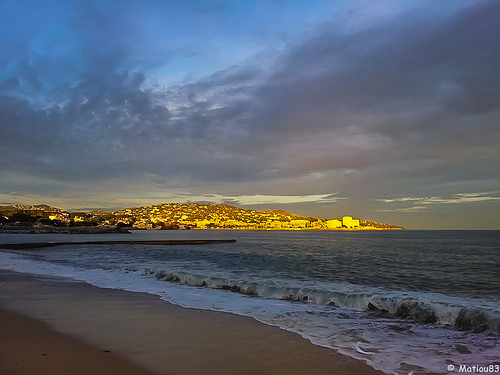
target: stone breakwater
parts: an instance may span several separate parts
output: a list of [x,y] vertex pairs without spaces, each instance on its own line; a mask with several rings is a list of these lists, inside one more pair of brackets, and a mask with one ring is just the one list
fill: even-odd
[[8,243],[0,244],[0,249],[35,249],[49,247],[68,245],[87,245],[91,244],[102,245],[138,244],[143,245],[200,245],[209,244],[232,243],[237,241],[233,239],[214,239],[206,240],[200,239],[202,240],[164,240],[136,241],[132,240],[128,241],[75,241],[45,242],[31,243]]

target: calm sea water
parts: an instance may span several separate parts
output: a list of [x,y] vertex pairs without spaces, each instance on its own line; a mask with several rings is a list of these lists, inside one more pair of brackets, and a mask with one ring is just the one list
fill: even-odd
[[153,293],[170,302],[188,307],[225,311],[252,317],[265,323],[298,333],[315,344],[325,346],[367,362],[376,368],[391,374],[407,374],[450,373],[448,366],[453,364],[457,373],[460,365],[483,366],[481,373],[488,373],[490,365],[500,364],[500,231],[397,231],[375,232],[309,231],[137,231],[130,235],[1,235],[0,242],[23,242],[128,239],[134,240],[153,239],[235,238],[237,243],[189,246],[97,245],[51,247],[35,251],[12,251],[0,253],[0,267],[20,272],[67,277],[86,281],[97,286]]

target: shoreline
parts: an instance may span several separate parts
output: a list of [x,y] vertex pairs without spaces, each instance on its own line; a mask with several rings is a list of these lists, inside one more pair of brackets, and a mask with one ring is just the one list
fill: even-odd
[[[99,226],[90,226],[76,227],[65,226],[61,227],[49,226],[16,226],[0,225],[0,233],[11,234],[114,234],[118,233],[127,234],[131,234],[131,231],[183,231],[187,229],[149,229],[133,227]],[[368,226],[360,226],[353,228],[276,228],[261,228],[243,227],[225,228],[221,227],[209,228],[191,228],[188,230],[199,231],[276,231],[308,231],[319,232],[323,231],[344,232],[359,232],[382,231],[398,231],[407,230],[407,228],[397,227],[384,228]]]
[[[298,335],[259,322],[253,319],[222,312],[190,309],[170,304],[153,295],[112,289],[98,288],[82,282],[12,272],[0,270],[0,307],[8,312],[0,315],[4,319],[9,319],[10,313],[23,315],[49,326],[51,330],[72,338],[95,349],[99,355],[106,349],[124,361],[157,374],[211,374],[224,375],[251,374],[274,375],[278,374],[337,375],[365,374],[370,375],[384,375],[363,362],[313,344]],[[24,339],[31,343],[35,338],[28,336]],[[0,370],[4,365],[3,355],[0,359]],[[28,371],[15,374],[27,375]]]

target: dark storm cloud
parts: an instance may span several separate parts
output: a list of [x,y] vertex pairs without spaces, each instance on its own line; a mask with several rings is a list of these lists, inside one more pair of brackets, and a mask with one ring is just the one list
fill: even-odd
[[[12,170],[31,169],[34,174],[49,174],[54,177],[63,178],[81,173],[83,178],[88,178],[108,164],[134,162],[134,153],[148,147],[146,140],[155,143],[154,136],[166,132],[169,116],[168,108],[154,104],[150,94],[139,89],[145,78],[140,74],[115,74],[105,81],[85,81],[76,87],[64,90],[65,101],[57,105],[35,110],[25,100],[14,98],[0,98],[2,108],[0,115],[3,136],[1,140],[3,150],[7,150],[8,161],[4,167]],[[103,177],[99,172],[94,178]],[[31,164],[25,161],[31,157]]]
[[[300,177],[312,172],[358,171],[352,183],[359,185],[363,183],[360,173],[372,184],[386,184],[390,179],[395,188],[402,188],[407,179],[418,180],[422,188],[432,189],[444,182],[487,178],[498,161],[497,145],[500,136],[497,124],[500,78],[495,72],[500,56],[495,30],[499,21],[500,7],[495,1],[464,9],[462,13],[445,20],[427,20],[413,14],[407,14],[391,22],[343,37],[331,26],[323,25],[316,35],[306,40],[279,57],[270,75],[254,73],[253,80],[222,80],[216,75],[191,87],[191,105],[183,109],[184,116],[197,115],[207,128],[217,123],[220,138],[230,133],[227,144],[216,143],[239,161],[243,160],[261,168],[249,168],[246,175],[249,180],[270,177],[263,171],[273,170],[272,177]],[[206,110],[220,101],[225,108],[211,111]],[[359,195],[368,194],[358,188]],[[372,195],[381,194],[373,190]]]
[[[459,170],[465,166],[478,167],[486,174],[498,160],[496,149],[500,136],[497,124],[500,99],[500,76],[496,72],[500,57],[500,45],[495,31],[500,20],[500,4],[495,1],[468,8],[452,19],[428,22],[411,13],[392,22],[342,38],[327,28],[323,32],[301,44],[279,59],[278,68],[256,93],[256,99],[260,104],[255,112],[265,114],[254,126],[255,136],[268,145],[278,145],[273,159],[277,160],[287,145],[293,145],[298,159],[289,165],[290,173],[301,173],[305,170],[347,168],[355,169],[376,167],[387,163],[422,162],[421,168],[428,169],[432,176],[450,168],[459,174],[448,178],[460,179]],[[300,151],[301,139],[310,146],[305,160]],[[303,165],[308,156],[310,160],[309,165]],[[427,165],[428,160],[435,160],[432,166]]]
[[[139,73],[115,73],[105,79],[85,80],[74,87],[63,87],[58,94],[65,99],[59,104],[42,109],[33,109],[29,102],[23,99],[8,97],[0,98],[1,105],[0,120],[3,125],[2,149],[7,150],[7,157],[3,160],[4,168],[11,170],[21,170],[38,175],[43,175],[62,180],[70,179],[86,181],[114,176],[137,177],[149,173],[153,174],[197,177],[202,179],[233,178],[241,178],[246,171],[240,167],[246,163],[234,164],[234,155],[229,155],[227,145],[232,144],[230,124],[224,119],[233,119],[237,113],[237,106],[217,110],[208,108],[211,103],[188,94],[189,100],[184,103],[185,108],[178,110],[174,120],[165,103],[171,99],[169,95],[144,88],[144,75]],[[218,163],[215,169],[213,165],[214,161]]]
[[[99,180],[105,176],[124,175],[135,177],[149,173],[162,175],[169,174],[214,179],[225,176],[243,176],[244,170],[232,163],[233,159],[225,145],[232,144],[229,126],[223,118],[232,119],[247,106],[242,100],[215,109],[211,98],[199,95],[211,96],[215,81],[218,88],[217,94],[231,95],[229,84],[248,79],[253,71],[231,70],[215,73],[208,84],[203,80],[194,85],[185,85],[176,92],[174,87],[162,92],[145,83],[146,76],[141,71],[161,66],[167,62],[171,54],[189,54],[193,46],[181,47],[162,44],[162,26],[154,24],[168,21],[148,18],[151,9],[134,2],[125,7],[116,7],[111,3],[101,2],[76,3],[61,12],[54,11],[61,27],[67,27],[67,34],[51,39],[53,30],[27,37],[26,48],[22,50],[11,49],[12,58],[9,62],[9,77],[0,80],[2,93],[0,114],[3,136],[0,142],[9,155],[4,161],[5,168],[64,179]],[[44,44],[44,39],[52,40],[69,55],[61,59],[49,53],[55,50],[44,45],[45,50],[35,53],[34,44]],[[174,118],[170,117],[168,100],[183,101]],[[28,14],[35,21],[33,29],[41,28],[41,20],[36,15]],[[199,10],[203,14],[214,11],[206,8]],[[52,79],[60,71],[64,78]],[[217,168],[213,168],[213,159],[218,161]],[[48,24],[53,17],[48,13]],[[166,11],[161,5],[157,11]]]

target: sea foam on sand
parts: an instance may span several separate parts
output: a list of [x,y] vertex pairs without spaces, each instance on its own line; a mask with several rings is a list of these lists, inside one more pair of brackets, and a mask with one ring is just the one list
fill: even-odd
[[99,288],[84,283],[65,281],[55,278],[39,277],[9,272],[0,272],[0,306],[4,309],[34,318],[45,323],[55,330],[77,338],[100,350],[107,350],[158,374],[209,374],[226,375],[249,374],[319,374],[382,374],[360,361],[338,354],[331,350],[313,345],[298,335],[259,323],[253,319],[220,312],[189,309],[169,304],[152,295]]

